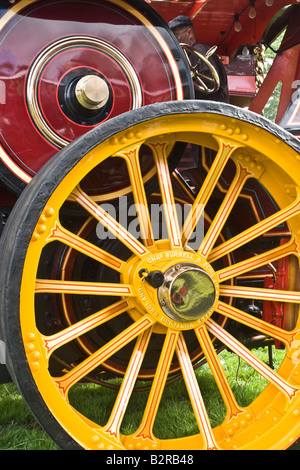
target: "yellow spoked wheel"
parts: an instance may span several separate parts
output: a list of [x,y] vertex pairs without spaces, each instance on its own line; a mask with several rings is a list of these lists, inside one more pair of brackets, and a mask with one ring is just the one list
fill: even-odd
[[[22,194],[11,216],[2,239],[3,262],[1,272],[2,327],[7,347],[9,369],[33,413],[61,448],[108,449],[286,449],[296,442],[300,434],[299,295],[299,236],[300,232],[299,141],[257,115],[227,105],[192,101],[151,105],[116,118],[95,129],[63,150],[46,165]],[[102,163],[116,158],[125,160],[132,193],[125,201],[121,197],[108,206],[92,187],[93,180],[98,181]],[[224,346],[266,381],[266,386],[247,404],[240,402],[227,376],[226,360],[218,356]],[[157,431],[156,421],[166,403],[164,396],[174,384],[172,379],[181,374],[192,415],[186,430],[182,413],[178,418],[179,433],[174,437],[169,417],[165,432]],[[205,361],[225,407],[220,423],[213,423],[196,367]],[[186,144],[185,162],[189,152],[198,154],[198,164],[186,172],[170,174],[167,157],[177,141]],[[252,345],[274,343],[278,347],[285,348],[284,360],[276,371],[255,355]],[[154,162],[158,186],[151,196],[144,188],[139,156],[146,147]],[[128,429],[126,422],[129,410],[138,408],[139,415],[134,426]],[[135,390],[142,387],[146,390],[145,400],[138,400]]]

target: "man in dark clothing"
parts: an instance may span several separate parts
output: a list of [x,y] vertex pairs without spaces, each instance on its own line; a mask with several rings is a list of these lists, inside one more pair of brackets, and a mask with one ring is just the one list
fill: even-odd
[[[203,55],[205,55],[210,48],[209,46],[200,44],[196,42],[193,24],[190,18],[186,16],[180,15],[169,22],[169,26],[179,42],[191,46]],[[200,91],[195,88],[195,95],[196,99],[205,99],[224,102],[229,102],[229,98],[227,78],[225,69],[219,57],[214,53],[209,58],[210,63],[213,65],[217,72],[220,80],[220,86],[219,90],[213,93],[209,94]],[[205,75],[210,76],[209,70],[204,63],[202,68],[197,69]],[[199,59],[194,54],[190,54],[190,60],[193,67]]]

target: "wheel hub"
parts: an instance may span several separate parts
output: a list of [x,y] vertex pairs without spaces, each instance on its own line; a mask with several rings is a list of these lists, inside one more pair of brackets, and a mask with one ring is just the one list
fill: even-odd
[[[180,330],[187,330],[197,327],[208,319],[214,311],[218,301],[219,287],[217,275],[213,268],[204,258],[195,253],[183,251],[162,251],[146,257],[136,265],[123,281],[135,285],[138,296],[137,308],[140,313],[145,312],[155,317],[155,320],[160,327],[155,327],[156,332],[165,332],[160,326],[168,327]],[[152,274],[160,272],[163,282],[156,286],[148,280]]]
[[107,103],[109,96],[109,89],[107,83],[103,79],[96,75],[87,75],[79,80],[76,86],[75,91],[76,97],[78,101],[84,108],[94,110],[102,108]]
[[158,296],[160,304],[164,312],[171,318],[178,321],[191,321],[199,319],[209,313],[215,303],[216,293],[215,285],[213,280],[205,270],[200,268],[196,265],[187,263],[180,263],[168,269],[165,275],[165,281],[158,291]]
[[[71,140],[58,132],[54,123],[52,114],[48,114],[48,108],[39,99],[47,94],[41,92],[41,88],[53,74],[59,83],[58,100],[61,109],[74,124],[87,125],[97,124],[108,116],[99,112],[108,105],[107,113],[110,113],[112,105],[108,107],[110,97],[113,93],[103,77],[108,72],[104,58],[109,58],[109,64],[114,63],[114,73],[121,77],[125,76],[127,82],[132,90],[131,109],[141,108],[143,99],[140,81],[134,68],[123,53],[107,41],[94,37],[77,35],[64,37],[53,42],[39,52],[31,65],[26,84],[26,97],[31,117],[37,128],[47,141],[59,148],[64,148]],[[89,55],[91,62],[95,65],[103,62],[103,70],[98,70],[94,67],[73,67],[59,79],[56,70],[64,67],[64,60],[68,65],[74,49]],[[87,111],[87,117],[91,117],[96,112],[96,122],[85,120]],[[86,71],[80,78],[80,70],[90,69],[92,73]],[[70,111],[75,105],[75,118]],[[73,90],[73,81],[75,77],[76,89]],[[76,83],[76,76],[80,79]],[[72,131],[73,139],[75,135]]]

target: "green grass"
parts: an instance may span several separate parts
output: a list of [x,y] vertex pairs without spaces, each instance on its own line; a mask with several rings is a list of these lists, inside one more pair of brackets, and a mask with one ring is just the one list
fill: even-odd
[[0,385],[0,450],[53,450],[58,448],[42,429],[31,414],[22,398],[13,383]]
[[[58,448],[42,429],[31,414],[23,400],[13,384],[0,385],[0,450],[54,450]],[[157,417],[154,430],[157,437],[181,437],[197,433],[197,426],[183,380],[178,380],[165,389]],[[223,367],[235,396],[240,406],[246,406],[254,400],[267,384],[266,380],[236,356],[224,350],[220,357]],[[102,426],[109,417],[117,392],[94,384],[79,385],[71,390],[70,401],[80,411],[84,411],[85,415]],[[223,422],[226,410],[207,363],[196,371],[198,381],[209,417],[213,427]],[[128,407],[122,426],[122,433],[130,434],[138,427],[147,398],[148,391],[134,393]],[[274,368],[278,368],[286,351],[273,350]],[[268,350],[260,348],[255,351],[256,355],[266,362],[268,361]]]

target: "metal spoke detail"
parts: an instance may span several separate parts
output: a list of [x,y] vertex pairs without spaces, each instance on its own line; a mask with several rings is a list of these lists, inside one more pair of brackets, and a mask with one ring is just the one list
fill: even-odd
[[227,408],[227,415],[226,419],[228,422],[234,417],[241,413],[245,412],[245,410],[239,407],[233,394],[219,359],[205,326],[201,326],[201,327],[195,330],[197,336],[212,372],[216,381],[216,382]]
[[137,439],[141,438],[144,440],[148,440],[152,442],[157,442],[153,434],[153,426],[160,402],[169,371],[174,354],[179,334],[179,332],[169,330],[166,335],[166,336],[153,382],[145,409],[143,418],[140,426],[133,437]]
[[124,268],[125,263],[121,260],[113,256],[107,252],[88,242],[82,238],[65,229],[56,220],[54,227],[51,231],[51,234],[48,236],[47,241],[52,241],[57,240],[86,255],[87,256],[96,260],[115,270],[122,272]]
[[216,308],[216,311],[225,316],[246,325],[247,326],[279,340],[283,342],[290,347],[297,333],[287,331],[244,312],[232,306],[222,302],[219,302]]
[[146,316],[133,324],[85,360],[62,377],[54,379],[54,381],[63,397],[66,397],[69,389],[89,373],[130,342],[150,327],[154,322]]
[[114,295],[127,296],[131,296],[135,295],[130,285],[122,284],[105,283],[73,281],[67,281],[36,279],[35,293],[54,293],[77,294],[107,295],[116,296]]
[[148,249],[142,244],[112,217],[93,201],[94,200],[81,190],[81,188],[77,187],[72,192],[69,197],[77,202],[84,208],[94,217],[106,228],[129,248],[132,252],[138,256],[141,256],[148,253]]
[[148,145],[152,150],[157,169],[157,175],[159,182],[164,209],[165,217],[170,240],[170,248],[181,248],[181,236],[176,209],[168,163],[167,154],[167,143],[152,143]]
[[185,382],[186,384],[190,399],[194,412],[199,429],[202,433],[205,444],[205,449],[210,450],[218,449],[209,420],[195,374],[185,342],[182,333],[180,333],[176,350]]
[[[220,86],[220,79],[216,70],[212,64],[208,59],[216,50],[218,46],[213,46],[207,51],[205,55],[200,53],[197,49],[190,45],[182,43],[181,46],[184,52],[191,71],[191,74],[193,79],[194,87],[199,90],[203,92],[208,94],[216,92]],[[196,58],[196,63],[193,65],[191,61],[191,57]],[[204,68],[207,68],[206,73],[202,73],[203,68],[203,64],[205,64]],[[206,84],[209,82],[210,86]]]
[[109,419],[102,431],[119,440],[120,427],[129,401],[141,366],[147,349],[152,332],[152,328],[149,328],[138,337],[137,342],[129,363],[116,400]]
[[269,301],[287,302],[296,303],[300,303],[300,293],[297,291],[290,291],[275,289],[255,288],[240,286],[233,286],[221,285],[220,288],[220,296],[224,295],[225,296],[243,298],[268,300]]
[[291,238],[290,242],[284,244],[267,252],[261,254],[245,260],[225,268],[217,272],[220,282],[223,282],[234,277],[236,277],[244,273],[262,266],[289,255],[295,255],[299,257],[299,246],[295,240]]
[[204,239],[198,250],[199,254],[205,257],[207,257],[219,236],[224,225],[244,185],[246,180],[253,175],[248,169],[243,167],[239,161],[237,164],[237,171],[234,179],[213,221],[212,222]]
[[46,351],[46,358],[49,358],[53,351],[65,344],[69,342],[106,322],[114,318],[127,310],[131,307],[130,302],[126,300],[122,300],[92,315],[87,318],[76,323],[71,326],[66,328],[60,332],[48,337],[42,335],[42,340],[44,344]]
[[132,191],[135,203],[140,225],[142,239],[147,247],[150,248],[155,246],[150,217],[145,190],[143,182],[143,178],[140,165],[139,152],[142,143],[130,149],[116,154],[116,155],[125,159],[127,164],[129,174],[131,182]]
[[194,230],[215,187],[228,160],[237,146],[225,142],[221,139],[219,139],[219,150],[203,184],[196,198],[184,224],[182,232],[182,241],[184,247],[192,235]]
[[291,400],[299,390],[297,387],[294,387],[289,384],[263,362],[252,353],[244,346],[232,336],[211,319],[209,319],[206,324],[209,331],[214,335],[247,363],[261,375],[266,378],[269,382],[273,384]]
[[298,193],[298,196],[292,204],[267,218],[234,237],[225,242],[212,250],[210,255],[208,259],[210,263],[214,262],[221,257],[226,255],[228,252],[233,251],[239,248],[245,244],[274,228],[278,225],[286,221],[290,218],[294,216],[299,212],[300,208],[300,196]]

